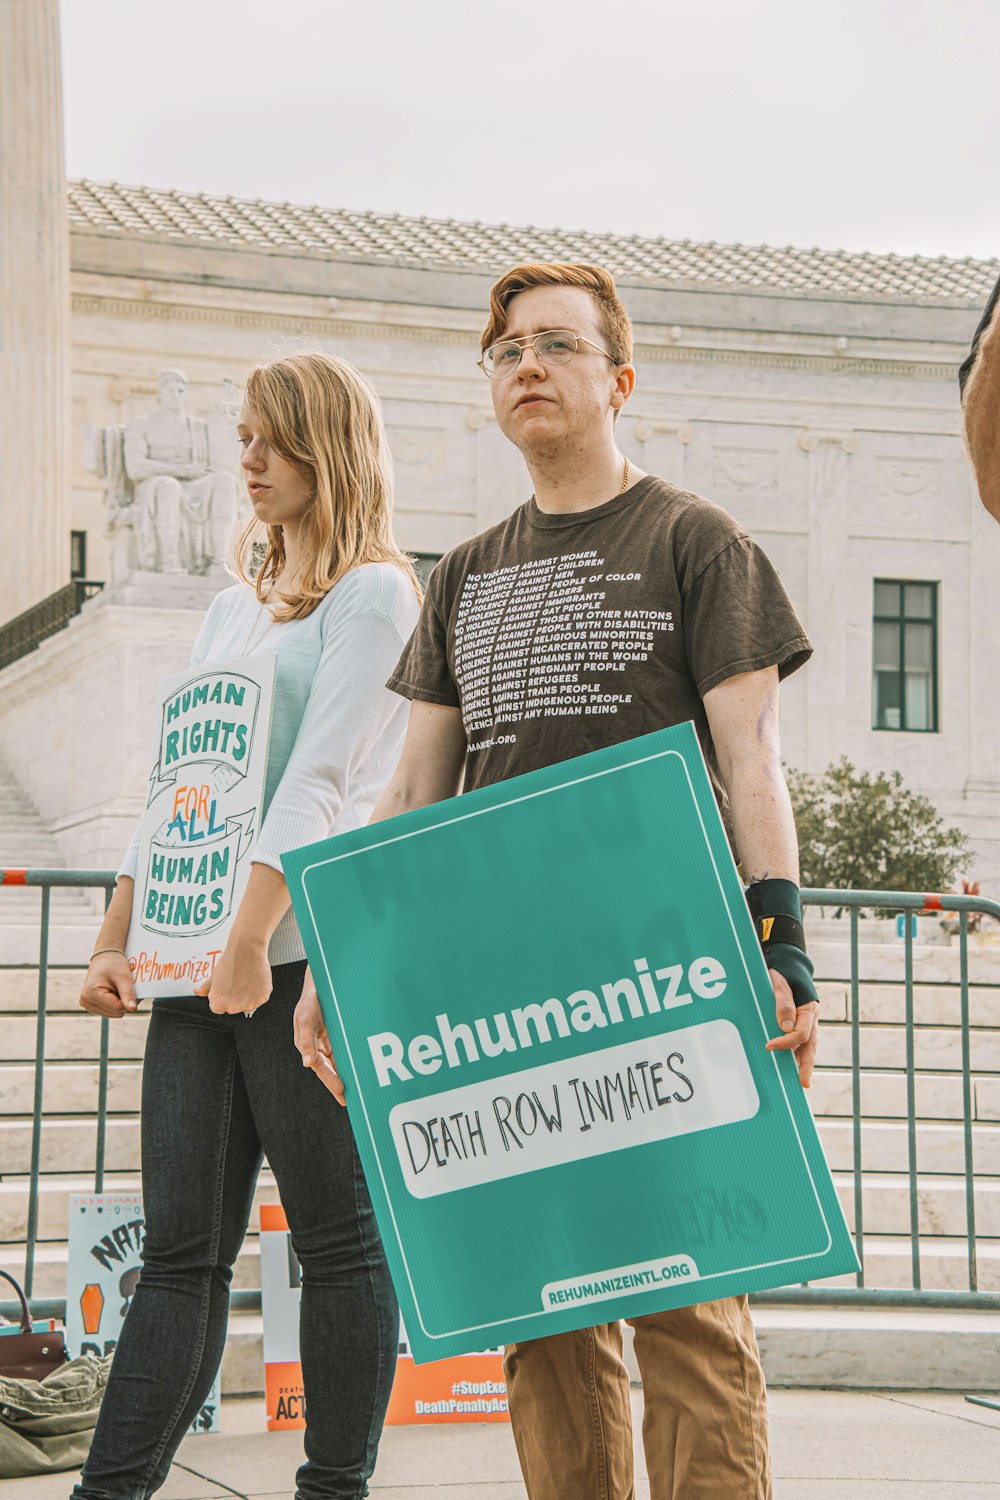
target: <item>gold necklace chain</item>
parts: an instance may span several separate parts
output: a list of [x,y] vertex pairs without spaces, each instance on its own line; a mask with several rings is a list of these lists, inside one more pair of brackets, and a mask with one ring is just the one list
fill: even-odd
[[[625,492],[629,485],[630,471],[630,463],[626,456],[624,463],[624,472],[622,484],[617,494],[616,498]],[[534,493],[531,498],[534,500],[536,499]]]

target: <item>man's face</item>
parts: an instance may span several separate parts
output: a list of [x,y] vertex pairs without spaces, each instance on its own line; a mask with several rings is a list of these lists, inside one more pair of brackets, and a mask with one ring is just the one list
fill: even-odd
[[611,428],[614,415],[632,386],[627,380],[624,395],[620,389],[619,368],[600,351],[609,345],[599,319],[599,308],[590,293],[580,287],[546,286],[521,291],[511,300],[501,338],[516,339],[551,330],[569,330],[593,343],[581,343],[569,364],[544,366],[531,348],[526,348],[514,373],[490,381],[496,419],[503,433],[526,455],[556,452],[566,445],[593,444],[597,429]]

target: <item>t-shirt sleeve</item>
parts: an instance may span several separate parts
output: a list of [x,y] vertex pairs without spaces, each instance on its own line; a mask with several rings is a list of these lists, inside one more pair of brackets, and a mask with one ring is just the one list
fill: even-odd
[[138,861],[142,824],[141,818],[135,827],[128,847],[116,874],[116,879],[123,877],[137,878]]
[[683,622],[686,652],[700,696],[731,677],[777,665],[781,679],[803,666],[812,654],[811,645],[770,560],[749,536],[741,532],[713,556],[697,575],[684,596]]
[[386,672],[397,653],[402,638],[392,618],[371,610],[340,621],[328,620],[324,626],[323,647],[294,746],[272,798],[250,858],[281,872],[281,854],[327,836],[344,804],[358,770],[374,753],[395,720],[409,711],[383,686]]
[[446,568],[443,562],[437,566],[431,576],[417,625],[386,686],[394,692],[412,701],[424,701],[449,706],[460,707],[460,696],[449,665],[447,640]]

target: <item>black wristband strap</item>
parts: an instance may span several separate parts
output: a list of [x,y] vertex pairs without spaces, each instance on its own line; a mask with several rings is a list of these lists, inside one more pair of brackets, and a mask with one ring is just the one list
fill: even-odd
[[818,1002],[819,998],[813,978],[813,965],[807,954],[799,948],[786,944],[771,944],[762,950],[765,963],[768,968],[781,974],[788,984],[796,1005],[804,1005],[813,1002]]
[[769,879],[755,882],[746,889],[746,899],[767,967],[781,974],[787,982],[797,1006],[819,1000],[813,977],[813,966],[806,952],[804,932],[801,919],[801,894],[795,882],[782,879]]
[[773,943],[790,945],[799,948],[802,952],[807,952],[803,924],[793,917],[778,914],[753,918],[755,930],[762,947],[766,951],[769,944]]
[[754,919],[766,916],[789,916],[801,923],[801,896],[799,888],[794,881],[783,879],[764,879],[748,885],[745,893],[748,906]]

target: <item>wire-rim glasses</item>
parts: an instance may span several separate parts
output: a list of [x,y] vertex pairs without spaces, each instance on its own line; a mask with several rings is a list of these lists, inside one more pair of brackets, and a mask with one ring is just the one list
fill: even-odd
[[587,344],[615,363],[613,356],[592,341],[569,330],[550,330],[521,338],[500,340],[489,346],[477,363],[489,379],[501,379],[511,374],[518,368],[525,349],[530,347],[538,360],[545,366],[566,364],[572,360],[581,344]]

